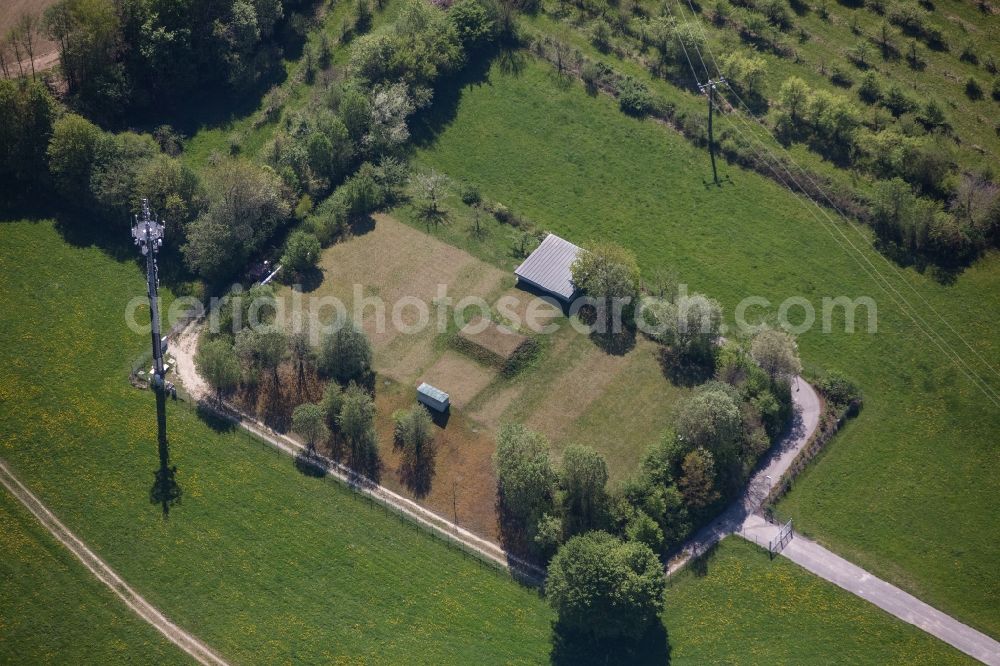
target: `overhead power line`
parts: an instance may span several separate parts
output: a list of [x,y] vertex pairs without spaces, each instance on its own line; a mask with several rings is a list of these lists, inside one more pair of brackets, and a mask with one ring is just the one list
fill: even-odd
[[[842,249],[851,254],[858,264],[911,320],[919,331],[929,338],[952,363],[996,405],[1000,407],[1000,394],[977,373],[957,350],[925,320],[921,314],[875,266],[864,251],[855,246],[829,215],[826,209],[811,197],[788,169],[784,161],[775,156],[770,147],[758,138],[752,130],[748,130],[753,141],[747,143],[755,153],[771,170],[778,181],[803,203],[817,221],[827,230]],[[1000,377],[1000,372],[993,368],[982,356],[900,273],[886,258],[881,256],[896,276],[904,282],[979,359],[989,369]],[[867,238],[836,205],[826,193],[789,154],[788,160],[822,196],[834,211],[867,243]],[[694,21],[701,31],[706,49],[716,71],[722,74],[708,41],[707,35],[690,1],[687,1]],[[730,89],[741,107],[773,139],[770,129],[754,115],[735,89],[730,85]],[[678,38],[693,76],[698,79],[697,73],[684,45],[683,35],[677,33]],[[753,146],[753,142],[758,143],[777,166],[773,166]],[[741,138],[748,138],[727,115],[722,114]],[[703,69],[708,73],[708,67],[699,49],[696,54]],[[827,220],[829,227],[816,215],[816,210],[820,211]],[[676,30],[678,25],[668,2],[666,7],[674,21]],[[736,113],[737,117],[748,127],[749,122]],[[781,176],[777,167],[786,173],[788,180]],[[843,242],[833,234],[834,229],[840,234]],[[677,1],[680,14],[684,13],[682,5]],[[803,196],[813,207],[806,205]],[[794,184],[795,188],[791,187],[788,181]]]

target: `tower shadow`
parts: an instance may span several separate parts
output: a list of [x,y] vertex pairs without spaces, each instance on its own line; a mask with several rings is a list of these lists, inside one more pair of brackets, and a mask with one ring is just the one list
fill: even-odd
[[154,471],[154,481],[149,493],[150,504],[161,504],[164,519],[168,519],[170,508],[181,501],[182,489],[176,481],[176,466],[170,466],[169,445],[167,435],[166,406],[166,391],[159,389],[153,389],[156,396],[157,417],[159,468]]

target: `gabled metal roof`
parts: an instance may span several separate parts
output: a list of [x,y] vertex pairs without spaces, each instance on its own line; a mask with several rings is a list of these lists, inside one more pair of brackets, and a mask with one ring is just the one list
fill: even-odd
[[449,395],[445,392],[423,381],[417,389],[418,393],[425,395],[441,403],[447,403],[449,400]]
[[572,282],[570,267],[580,252],[581,248],[553,234],[549,234],[515,271],[518,278],[538,288],[556,295],[567,301],[571,299],[576,290]]

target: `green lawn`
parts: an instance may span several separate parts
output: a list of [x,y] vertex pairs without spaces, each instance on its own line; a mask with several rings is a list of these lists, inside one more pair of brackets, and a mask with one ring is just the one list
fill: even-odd
[[[994,635],[1000,635],[1000,582],[994,572],[1000,534],[995,516],[998,492],[996,432],[1000,429],[1000,412],[921,334],[836,240],[841,230],[883,274],[897,271],[872,250],[868,232],[844,225],[825,229],[786,191],[770,180],[727,166],[734,183],[719,189],[704,186],[709,170],[707,155],[658,123],[625,117],[609,97],[589,98],[580,84],[557,80],[552,69],[526,56],[518,74],[494,66],[487,79],[467,86],[420,131],[424,144],[414,157],[419,167],[439,169],[458,181],[477,184],[488,199],[500,201],[546,228],[579,243],[598,238],[611,238],[634,249],[645,271],[673,265],[691,288],[720,299],[730,317],[741,298],[759,294],[776,305],[792,295],[807,298],[820,315],[822,297],[873,297],[878,303],[878,333],[843,334],[843,317],[834,316],[834,333],[810,332],[799,338],[805,363],[848,372],[865,390],[865,409],[781,506],[803,530],[864,567],[890,579],[934,605]],[[913,270],[901,271],[898,287],[959,353],[997,388],[1000,382],[923,303],[924,298],[995,367],[1000,366],[995,314],[1000,306],[1000,255],[992,252],[946,286]],[[493,225],[486,241],[473,240],[464,221],[433,231],[508,269],[511,264],[509,231]],[[802,321],[796,307],[791,319]]]
[[767,552],[737,537],[726,538],[697,574],[691,568],[684,571],[668,586],[665,619],[669,634],[672,664],[742,663],[801,664],[835,663],[840,664],[945,664],[972,663],[972,659],[847,592],[809,574],[784,558],[769,560]]
[[73,555],[54,539],[5,489],[0,494],[0,607],[0,662],[25,664],[62,663],[94,663],[177,664],[190,663],[189,659],[154,629],[135,616],[125,605],[86,570]]
[[[98,249],[74,249],[62,241],[49,223],[17,223],[0,225],[0,292],[3,305],[0,328],[0,454],[20,477],[73,530],[153,604],[235,662],[336,661],[528,663],[543,660],[549,647],[550,612],[537,594],[358,497],[339,484],[299,474],[289,458],[238,432],[216,432],[182,403],[167,402],[171,461],[183,494],[166,519],[149,497],[158,461],[154,394],[131,388],[126,377],[132,351],[143,349],[149,340],[126,329],[123,314],[127,300],[144,294],[144,282],[135,264],[114,262]],[[58,619],[44,604],[14,608],[35,626]]]

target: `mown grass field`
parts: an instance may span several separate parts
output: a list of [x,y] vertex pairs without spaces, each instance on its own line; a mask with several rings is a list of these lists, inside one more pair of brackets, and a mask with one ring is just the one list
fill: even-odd
[[[782,557],[770,562],[767,552],[737,537],[727,537],[701,567],[685,570],[668,586],[665,618],[671,642],[671,664],[731,663],[734,654],[743,663],[807,664],[812,663],[865,664],[906,664],[919,663],[948,664],[973,663],[968,657],[907,624],[878,611],[868,603],[808,573]],[[848,636],[840,632],[842,625],[851,627]]]
[[[427,122],[415,161],[420,168],[436,168],[460,182],[476,184],[488,199],[500,201],[540,226],[578,243],[611,238],[635,250],[646,273],[673,266],[692,291],[704,291],[722,302],[730,319],[739,300],[752,295],[768,298],[772,318],[784,298],[805,297],[821,319],[822,297],[873,297],[878,303],[878,332],[845,334],[842,314],[834,314],[829,335],[816,328],[799,338],[805,364],[840,370],[857,380],[865,391],[865,408],[780,507],[804,531],[864,567],[900,585],[934,605],[994,635],[1000,635],[996,611],[1000,587],[993,570],[997,555],[996,498],[998,494],[996,433],[1000,427],[1000,412],[913,324],[888,295],[866,275],[857,262],[871,261],[881,273],[894,276],[898,288],[959,354],[997,387],[997,379],[929,308],[933,307],[994,368],[1000,364],[994,313],[1000,305],[1000,255],[990,253],[947,286],[915,271],[897,269],[872,251],[868,232],[848,225],[822,226],[780,185],[730,166],[733,183],[720,189],[705,187],[710,174],[707,156],[661,125],[624,116],[610,97],[589,98],[580,84],[556,78],[553,69],[523,55],[517,67],[493,67],[485,80],[470,83]],[[484,242],[472,237],[467,221],[428,231],[457,243],[504,268],[510,267],[511,230],[494,225]],[[802,309],[795,307],[789,319],[802,322]],[[843,238],[850,239],[859,254],[852,256]],[[627,424],[622,424],[621,437],[631,436]]]
[[188,664],[191,660],[154,629],[138,618],[115,596],[85,569],[74,556],[53,538],[7,491],[0,492],[0,583],[0,662],[26,664],[85,663]]
[[[364,306],[362,322],[375,348],[374,369],[407,387],[426,381],[450,393],[455,411],[484,425],[490,439],[501,422],[516,420],[547,434],[557,455],[572,442],[589,444],[606,456],[613,481],[622,480],[634,472],[647,447],[659,438],[682,391],[668,382],[661,370],[653,345],[641,337],[633,349],[621,356],[606,353],[556,309],[529,292],[514,287],[514,276],[388,216],[376,215],[373,230],[327,248],[320,263],[323,282],[303,296],[302,303],[334,296],[346,305],[346,316],[357,318],[359,293],[365,299],[379,298],[384,305],[384,315],[378,315],[374,304]],[[457,330],[454,309],[438,310],[437,299],[442,287],[454,306],[468,297],[482,298],[497,321],[504,321],[498,305],[503,298],[517,321],[506,322],[529,335],[537,335],[541,351],[527,367],[511,377],[452,348],[449,341]],[[418,321],[414,306],[395,309],[405,299],[417,299],[428,306],[429,324],[418,332],[402,332],[392,321],[413,325]],[[632,437],[616,438],[621,418],[629,421]],[[525,313],[534,306],[549,314],[528,322]],[[535,332],[550,321],[558,328],[551,334]],[[278,295],[291,303],[292,289],[283,286]],[[627,386],[642,387],[639,396],[628,397]],[[466,307],[465,318],[479,311],[476,307]],[[439,312],[444,312],[446,328],[440,329]],[[461,233],[464,221],[448,225]],[[332,319],[332,309],[321,315]],[[488,457],[481,464],[492,467]]]
[[[538,595],[358,497],[339,484],[299,474],[291,459],[240,433],[210,427],[183,403],[167,402],[170,461],[183,494],[166,519],[149,495],[159,463],[154,396],[128,385],[129,357],[147,344],[147,337],[129,332],[122,313],[132,296],[144,297],[144,281],[135,263],[115,263],[97,248],[75,249],[64,243],[48,222],[14,222],[0,226],[0,292],[2,296],[0,412],[0,456],[69,527],[155,605],[234,662],[330,661],[534,663],[543,660],[548,651],[550,612]],[[24,606],[26,624],[41,627],[56,620],[48,606]]]
[[[513,287],[514,276],[386,215],[376,215],[372,229],[325,249],[319,265],[323,280],[297,296],[289,286],[280,287],[277,295],[288,305],[299,301],[305,309],[334,297],[344,304],[346,317],[360,320],[374,346],[373,366],[380,375],[377,393],[381,453],[385,467],[380,480],[396,490],[414,495],[403,479],[392,437],[392,413],[412,406],[416,386],[425,381],[449,393],[452,406],[446,427],[435,429],[438,453],[428,489],[422,487],[415,498],[444,516],[459,516],[462,525],[493,539],[497,534],[495,481],[492,459],[496,429],[505,421],[521,422],[548,435],[556,461],[567,444],[589,444],[606,457],[612,483],[634,474],[648,446],[658,440],[684,390],[670,384],[661,370],[653,343],[641,338],[629,353],[619,356],[606,353],[553,306],[546,305],[536,295]],[[509,310],[528,334],[534,334],[528,327],[556,322],[557,332],[535,335],[541,352],[513,377],[454,348],[450,341],[458,329],[454,306],[470,297],[481,298],[498,320],[500,299],[517,299]],[[413,298],[427,306],[428,325],[417,331],[400,330],[395,321],[411,326],[419,322],[414,305],[396,309]],[[551,316],[529,324],[524,317],[530,307],[544,308]],[[453,306],[438,311],[438,294],[441,287]],[[316,313],[323,325],[335,316],[332,306]],[[622,418],[629,422],[631,437],[616,437]],[[470,306],[462,314],[467,318],[480,311]],[[629,393],[640,386],[638,397]]]

